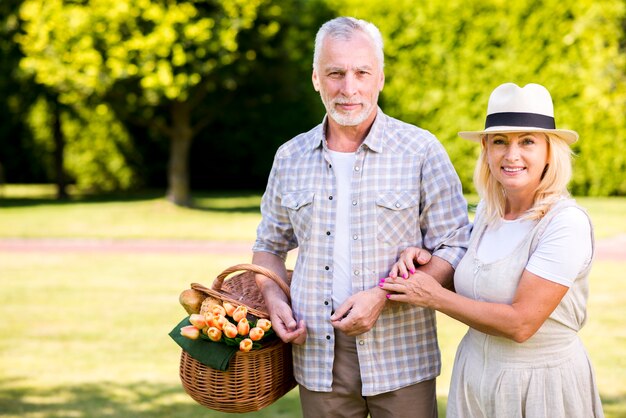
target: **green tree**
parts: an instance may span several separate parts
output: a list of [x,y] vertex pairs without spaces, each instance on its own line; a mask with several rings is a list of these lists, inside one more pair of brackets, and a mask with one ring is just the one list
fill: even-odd
[[[60,0],[26,0],[21,9],[21,16],[25,23],[23,34],[18,40],[26,57],[22,61],[22,68],[34,74],[38,83],[48,86],[58,92],[60,103],[73,104],[104,99],[112,103],[122,117],[135,118],[168,137],[170,142],[167,198],[179,205],[189,205],[189,149],[195,135],[212,120],[211,115],[195,112],[206,98],[220,87],[236,86],[236,79],[219,70],[237,63],[254,63],[255,51],[240,51],[237,39],[238,34],[253,27],[260,8],[269,5],[268,0],[233,0],[179,1],[122,0],[114,2],[106,0],[92,0],[88,2],[64,2]],[[258,28],[257,36],[270,40],[279,28],[270,24]]]
[[[133,145],[126,131],[108,106],[101,104],[93,108],[77,104],[70,108],[66,106],[61,110],[59,104],[42,94],[26,114],[25,122],[30,128],[39,158],[48,178],[55,178],[57,182],[58,190],[64,190],[70,178],[80,190],[98,192],[130,189],[137,186],[139,181],[135,168],[129,163],[137,158]],[[56,178],[60,173],[64,173],[64,178]],[[62,143],[58,144],[61,137]]]

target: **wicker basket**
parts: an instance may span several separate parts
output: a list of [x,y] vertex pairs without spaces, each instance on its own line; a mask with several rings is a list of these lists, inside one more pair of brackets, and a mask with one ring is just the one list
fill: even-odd
[[[205,365],[196,360],[183,350],[180,362],[180,377],[184,389],[196,402],[210,409],[219,411],[240,413],[257,411],[273,403],[296,386],[293,374],[291,347],[278,339],[260,349],[247,352],[236,352],[229,362],[229,369],[225,371],[216,370]],[[274,280],[289,297],[289,287],[275,273],[260,266],[249,264],[241,264],[226,269],[214,280],[212,290],[194,282],[190,287],[212,297],[238,305],[246,305],[249,313],[259,318],[269,318],[261,293],[256,285],[254,277],[255,273],[260,273]],[[225,281],[227,276],[238,271],[243,272]],[[205,302],[201,309],[206,309]]]

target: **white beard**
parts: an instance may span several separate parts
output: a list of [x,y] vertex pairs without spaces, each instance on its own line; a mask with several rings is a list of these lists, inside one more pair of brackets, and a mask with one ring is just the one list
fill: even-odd
[[330,103],[325,100],[324,96],[320,93],[320,95],[325,106],[329,116],[338,124],[342,126],[357,126],[364,122],[370,115],[373,106],[371,102],[360,100],[356,100],[363,105],[362,109],[357,113],[343,113],[337,110],[335,106],[338,103],[344,103],[346,100],[338,99],[334,99],[330,101]]

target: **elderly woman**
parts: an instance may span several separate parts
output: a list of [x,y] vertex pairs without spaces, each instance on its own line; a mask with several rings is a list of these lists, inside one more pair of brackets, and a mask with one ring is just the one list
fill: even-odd
[[[567,185],[571,175],[571,152],[569,146],[579,138],[577,132],[555,128],[552,98],[543,86],[531,83],[522,88],[512,83],[506,83],[496,88],[490,96],[485,130],[459,133],[461,137],[481,143],[481,151],[473,179],[480,196],[469,248],[454,274],[455,293],[444,288],[430,276],[419,271],[414,272],[417,259],[428,255],[416,248],[407,248],[380,286],[389,292],[388,299],[437,310],[468,325],[469,329],[458,347],[451,380],[447,411],[447,417],[552,417],[575,418],[603,417],[603,413],[592,367],[586,351],[577,334],[585,322],[589,275],[593,253],[593,228],[587,215],[569,196]],[[408,273],[412,273],[409,279],[400,278]]]

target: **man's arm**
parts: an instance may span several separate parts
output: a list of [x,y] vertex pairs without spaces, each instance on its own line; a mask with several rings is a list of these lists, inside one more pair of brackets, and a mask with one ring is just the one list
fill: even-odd
[[420,265],[417,269],[432,276],[437,281],[445,288],[452,290],[454,289],[453,279],[455,270],[449,262],[437,256],[432,256],[428,264]]
[[454,270],[465,253],[468,245],[472,225],[468,222],[467,203],[463,195],[461,184],[452,164],[442,145],[438,142],[432,142],[429,151],[429,156],[424,165],[422,175],[424,179],[421,184],[421,206],[422,210],[420,224],[422,231],[422,247],[432,252],[432,260],[419,268],[433,277],[445,287],[452,287]]
[[[297,322],[294,316],[287,296],[273,280],[261,274],[255,274],[256,282],[262,294],[270,315],[270,319],[274,330],[281,339],[285,342],[290,342],[296,344],[303,344],[306,339],[306,330],[304,321]],[[252,263],[266,268],[273,271],[286,283],[288,283],[286,266],[283,259],[272,253],[259,251],[253,253]]]

